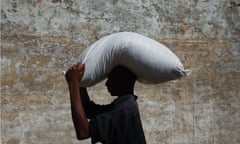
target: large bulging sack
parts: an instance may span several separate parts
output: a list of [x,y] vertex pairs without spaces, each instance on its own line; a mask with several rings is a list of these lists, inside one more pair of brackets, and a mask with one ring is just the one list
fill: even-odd
[[139,34],[130,32],[120,32],[102,38],[94,43],[89,47],[82,52],[77,62],[85,64],[85,71],[82,79],[80,83],[82,87],[87,87],[92,86],[97,83],[105,79],[110,72],[115,66],[120,65],[126,66],[128,68],[137,75],[137,80],[143,83],[148,83],[153,84],[160,83],[166,81],[178,79],[187,73],[186,72],[182,64],[176,55],[165,46],[154,40]]

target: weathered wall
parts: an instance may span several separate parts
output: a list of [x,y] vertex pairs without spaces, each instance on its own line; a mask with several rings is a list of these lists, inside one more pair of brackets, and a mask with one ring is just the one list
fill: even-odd
[[[101,37],[118,31],[130,31],[137,32],[157,40],[165,44],[179,56],[185,67],[193,69],[192,75],[183,79],[158,85],[144,85],[137,83],[135,93],[139,96],[138,100],[146,137],[149,144],[157,144],[161,143],[172,144],[240,144],[240,92],[239,88],[240,82],[240,13],[239,0],[118,0],[33,0],[1,0],[1,143],[6,144],[47,144],[90,143],[89,140],[79,142],[76,139],[71,119],[69,99],[66,83],[61,73],[62,70],[66,70],[74,61],[82,50]],[[88,90],[96,103],[107,103],[111,101],[104,88],[104,84],[102,83]]]

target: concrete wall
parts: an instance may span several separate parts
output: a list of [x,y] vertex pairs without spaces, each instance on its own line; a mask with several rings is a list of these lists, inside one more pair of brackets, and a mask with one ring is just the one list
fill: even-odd
[[[114,0],[1,0],[1,143],[6,144],[89,144],[90,140],[77,142],[71,119],[69,97],[66,83],[61,73],[62,70],[66,70],[76,59],[82,50],[101,37],[118,31],[133,31],[152,38],[167,45],[181,60],[186,68],[191,68],[193,72],[191,76],[179,80],[157,85],[143,85],[137,82],[136,93],[139,97],[138,101],[140,109],[146,137],[148,144],[240,144],[240,88],[240,13],[239,0]],[[108,103],[111,99],[105,89],[103,82],[89,89],[90,94],[95,102],[103,104]]]

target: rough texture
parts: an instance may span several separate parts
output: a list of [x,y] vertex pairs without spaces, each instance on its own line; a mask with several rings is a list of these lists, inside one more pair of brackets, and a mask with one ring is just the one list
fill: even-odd
[[[239,17],[240,13],[239,0],[157,0],[83,0],[79,1],[67,0],[1,0],[1,7],[1,140],[2,144],[60,144],[77,143],[88,144],[91,140],[77,141],[71,119],[70,107],[67,86],[61,72],[69,67],[76,59],[82,50],[101,37],[118,31],[133,31],[155,39],[165,44],[176,53],[187,68],[191,68],[193,72],[191,76],[179,80],[157,85],[148,85],[136,84],[136,93],[139,97],[138,100],[146,137],[149,144],[240,144],[240,120],[240,21]],[[103,82],[89,89],[90,94],[95,102],[104,104],[113,100],[108,96]]]

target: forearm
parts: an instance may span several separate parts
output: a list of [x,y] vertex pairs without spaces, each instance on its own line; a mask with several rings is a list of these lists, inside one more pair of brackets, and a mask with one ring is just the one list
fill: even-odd
[[89,137],[89,124],[86,117],[85,111],[84,111],[80,95],[79,87],[79,83],[76,81],[74,81],[69,83],[69,87],[70,97],[71,105],[72,117],[74,125],[77,135],[78,139],[83,139]]

